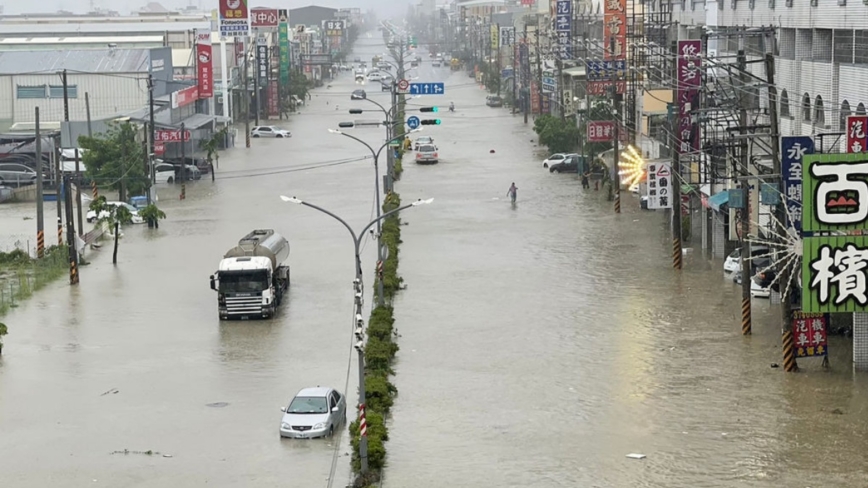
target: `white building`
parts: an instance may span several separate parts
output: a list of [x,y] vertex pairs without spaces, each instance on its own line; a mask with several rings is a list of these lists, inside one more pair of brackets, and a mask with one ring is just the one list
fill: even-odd
[[60,72],[66,68],[68,82],[69,120],[86,120],[85,94],[88,94],[91,119],[98,120],[139,109],[148,103],[147,80],[151,63],[151,51],[146,49],[103,49],[99,50],[39,51],[22,51],[0,52],[0,131],[18,122],[32,122],[35,117],[35,108],[40,107],[40,121],[47,123],[64,121],[64,108],[63,89]]

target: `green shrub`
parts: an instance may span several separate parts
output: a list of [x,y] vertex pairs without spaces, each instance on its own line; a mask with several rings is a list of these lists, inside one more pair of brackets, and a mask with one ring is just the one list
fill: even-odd
[[[376,471],[380,470],[385,464],[386,451],[383,443],[388,440],[388,432],[384,422],[384,417],[380,414],[367,408],[366,413],[366,417],[368,444],[368,460],[369,468]],[[359,472],[361,467],[359,456],[359,424],[357,419],[350,424],[349,429],[351,435],[352,457],[352,466],[355,472]]]
[[371,339],[386,340],[391,340],[393,329],[394,319],[391,307],[386,306],[384,307],[378,307],[374,309],[371,315],[368,326],[368,335]]
[[398,349],[398,345],[388,340],[381,340],[370,336],[364,351],[366,369],[370,372],[381,372],[385,374],[392,374],[391,363],[393,358]]
[[382,371],[372,370],[366,372],[365,384],[366,394],[366,402],[367,410],[384,414],[388,413],[393,403],[393,396],[397,393],[397,389],[386,377],[387,373]]

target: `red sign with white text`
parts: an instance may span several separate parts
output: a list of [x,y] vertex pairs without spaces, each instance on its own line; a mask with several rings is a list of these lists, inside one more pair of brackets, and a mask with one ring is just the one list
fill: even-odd
[[868,151],[868,116],[855,115],[857,116],[852,115],[847,117],[846,121],[847,153],[859,153]]
[[211,34],[210,30],[202,30],[196,29],[196,60],[198,88],[198,98],[205,99],[213,97],[213,73],[212,50]]
[[165,152],[165,145],[161,143],[155,143],[154,146],[154,153],[156,156],[160,156],[164,154]]
[[793,320],[793,331],[796,350],[796,357],[802,357],[825,356],[828,354],[827,331],[827,326],[829,318],[829,314],[795,312]]
[[277,9],[264,8],[260,7],[257,7],[250,10],[251,24],[253,28],[277,28],[279,19]]
[[219,14],[222,19],[248,19],[248,11],[247,0],[219,0]]
[[267,99],[268,115],[271,117],[275,117],[279,116],[279,105],[278,80],[269,80],[267,92]]
[[171,94],[172,108],[178,108],[183,107],[198,100],[199,96],[199,91],[198,86],[192,86],[178,91]]
[[608,142],[613,140],[615,128],[615,124],[614,121],[590,121],[587,126],[587,140],[590,142]]
[[[162,145],[162,143],[182,142],[181,132],[180,130],[164,129],[155,130],[155,151],[157,144]],[[189,130],[185,130],[183,136],[183,142],[189,141],[191,137],[191,133]]]
[[604,33],[604,59],[611,60],[626,59],[626,26],[627,14],[626,10],[627,4],[626,0],[605,0],[604,5],[604,23],[603,27]]
[[626,91],[626,81],[589,81],[587,84],[587,91],[589,95],[606,95],[609,93],[610,87],[614,85],[617,94],[624,94]]

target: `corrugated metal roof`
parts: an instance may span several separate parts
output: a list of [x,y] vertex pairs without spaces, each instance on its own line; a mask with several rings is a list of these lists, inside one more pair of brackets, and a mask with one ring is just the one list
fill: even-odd
[[77,36],[73,37],[12,37],[0,38],[0,45],[17,44],[100,44],[106,45],[110,43],[162,43],[164,38],[161,36],[130,36],[126,37],[120,36],[111,36],[113,37],[102,36],[98,37]]
[[144,73],[148,71],[149,49],[91,49],[89,50],[55,50],[33,51],[14,51],[0,52],[0,74],[18,74],[52,72],[64,69],[81,72],[92,73]]
[[192,22],[153,22],[131,23],[54,23],[24,24],[0,23],[0,30],[6,35],[15,35],[20,36],[24,34],[48,35],[67,34],[88,34],[115,33],[176,32],[192,31],[194,29],[210,29],[210,21],[205,20]]

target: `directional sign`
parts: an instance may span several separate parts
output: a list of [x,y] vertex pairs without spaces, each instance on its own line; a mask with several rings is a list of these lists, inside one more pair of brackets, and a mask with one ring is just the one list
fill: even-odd
[[406,79],[402,79],[397,82],[397,89],[398,93],[402,93],[404,94],[408,93],[410,87],[410,83]]
[[410,83],[409,89],[409,93],[415,95],[443,95],[445,92],[445,83],[441,82],[433,82],[431,83]]
[[420,120],[419,118],[415,116],[411,116],[406,120],[407,126],[411,129],[415,129],[419,127],[420,125]]

